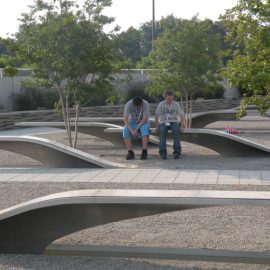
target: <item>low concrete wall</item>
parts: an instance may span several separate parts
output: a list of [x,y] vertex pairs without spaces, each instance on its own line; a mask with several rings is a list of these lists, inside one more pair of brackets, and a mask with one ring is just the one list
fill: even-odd
[[26,76],[22,77],[16,76],[12,78],[10,77],[6,77],[0,78],[0,110],[8,111],[12,111],[14,106],[14,94],[21,94],[23,90],[21,83],[25,80],[31,78]]
[[[18,128],[13,125],[17,122],[28,121],[63,121],[62,116],[52,110],[36,110],[34,111],[24,111],[4,113],[0,113],[0,130],[11,129]],[[216,99],[214,100],[199,100],[193,101],[193,112],[200,112],[212,110],[227,109],[233,108],[238,106],[241,100],[223,99]],[[82,108],[80,112],[80,116],[97,117],[120,117],[123,115],[124,105],[115,105],[113,106],[97,106]],[[157,105],[158,104],[150,104],[151,115],[154,115]],[[74,117],[75,115],[75,110],[71,109],[71,116]]]

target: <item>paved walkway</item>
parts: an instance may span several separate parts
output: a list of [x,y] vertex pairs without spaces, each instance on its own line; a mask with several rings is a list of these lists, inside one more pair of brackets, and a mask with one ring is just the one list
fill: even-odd
[[[195,184],[246,185],[270,185],[270,170],[258,170],[254,171],[244,170],[194,170],[172,169],[98,169],[62,169],[36,168],[2,168],[0,170],[0,182],[12,181],[27,182],[31,181],[34,182],[76,182],[115,183],[166,183],[171,184],[175,183],[182,184]],[[52,128],[28,128],[12,130],[1,131],[0,135],[30,135],[63,132],[63,130]]]
[[53,168],[0,168],[0,182],[17,182],[15,181],[24,182],[74,182],[117,183],[149,183],[153,184],[157,183],[180,184],[203,184],[252,185],[270,185],[270,170],[265,171],[231,170],[187,170],[145,169],[65,169],[61,168],[57,169]]

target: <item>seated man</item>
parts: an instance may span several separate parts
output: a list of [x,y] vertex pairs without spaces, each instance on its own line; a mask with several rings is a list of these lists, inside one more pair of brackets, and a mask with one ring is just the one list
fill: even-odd
[[160,102],[156,110],[155,120],[156,124],[156,133],[159,134],[160,141],[159,146],[159,152],[162,159],[167,159],[166,139],[169,128],[172,132],[173,138],[173,158],[178,160],[181,153],[180,135],[179,133],[184,131],[185,125],[185,119],[184,114],[180,107],[179,103],[173,100],[174,96],[172,91],[168,90],[165,93],[165,101]]
[[149,125],[150,108],[149,103],[145,100],[138,96],[127,102],[125,106],[124,113],[124,118],[123,118],[125,126],[123,130],[123,136],[128,152],[126,156],[126,160],[131,160],[135,158],[134,152],[132,148],[132,140],[137,140],[139,135],[142,140],[142,147],[141,160],[147,159],[147,149],[149,136],[149,132],[150,124]]

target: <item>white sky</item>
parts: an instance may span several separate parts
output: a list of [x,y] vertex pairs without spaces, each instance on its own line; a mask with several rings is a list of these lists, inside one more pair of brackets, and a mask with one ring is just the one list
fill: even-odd
[[[155,0],[155,18],[158,20],[171,14],[178,18],[190,19],[198,13],[200,19],[208,18],[213,20],[217,20],[220,14],[224,14],[225,10],[230,8],[236,5],[237,0]],[[131,26],[138,28],[141,24],[152,20],[152,0],[112,0],[113,3],[111,7],[105,10],[104,14],[115,17],[115,22],[112,26],[118,24],[121,28],[121,32],[127,29]],[[6,37],[17,32],[19,23],[18,19],[22,12],[27,12],[28,8],[27,6],[33,3],[33,0],[0,0],[0,37]],[[84,0],[77,0],[81,4]]]

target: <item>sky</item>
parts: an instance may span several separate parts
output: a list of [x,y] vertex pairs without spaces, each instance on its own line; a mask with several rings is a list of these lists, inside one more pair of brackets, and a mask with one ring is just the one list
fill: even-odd
[[[220,14],[224,14],[225,10],[231,8],[236,5],[237,0],[155,0],[155,19],[158,20],[171,14],[178,18],[187,19],[191,19],[194,15],[198,14],[200,19],[208,18],[213,20],[217,20]],[[112,6],[104,10],[104,14],[115,18],[115,22],[106,30],[112,29],[114,25],[119,25],[121,27],[121,31],[125,31],[131,26],[137,28],[144,23],[152,20],[152,0],[112,0]],[[34,0],[0,0],[1,5],[0,14],[0,37],[6,38],[17,32],[20,23],[18,19],[22,12],[29,12],[28,5],[32,4]],[[84,0],[77,0],[78,3],[82,3]]]

